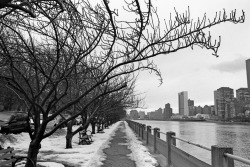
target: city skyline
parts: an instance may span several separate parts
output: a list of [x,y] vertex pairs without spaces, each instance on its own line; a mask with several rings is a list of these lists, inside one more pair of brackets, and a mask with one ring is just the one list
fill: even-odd
[[[227,88],[232,89],[233,97],[234,98],[236,98],[236,94],[238,90],[243,89],[249,89],[250,79],[249,75],[250,73],[250,59],[246,59],[248,60],[245,60],[246,66],[246,70],[245,70],[247,74],[246,76],[247,80],[247,86],[245,87],[240,87],[236,89],[231,88],[226,86],[224,88],[223,86],[219,88],[218,89],[213,91],[213,104],[209,104],[197,105],[195,106],[202,106],[200,107],[207,106],[214,106],[215,108],[215,112],[216,116],[218,114],[216,101],[217,97],[217,93],[219,89],[222,89]],[[185,112],[184,109],[185,108],[184,105],[186,105],[186,109],[188,105],[189,107],[189,101],[192,101],[193,105],[195,104],[195,100],[190,100],[188,96],[188,91],[183,91],[178,93],[178,105],[177,112],[173,112],[173,113],[183,115],[189,115],[187,114],[182,114]],[[141,111],[150,112],[157,111],[155,110],[159,109],[163,107],[155,107],[158,109],[148,109],[142,108],[144,109],[138,109]],[[183,101],[186,101],[187,104],[183,104],[186,103]],[[170,103],[168,102],[167,102],[168,104]],[[188,112],[190,111],[185,111]],[[234,95],[235,93],[235,97]]]
[[246,20],[245,23],[237,25],[231,24],[221,24],[210,29],[213,39],[218,39],[218,35],[222,37],[222,42],[218,52],[219,56],[218,58],[212,55],[212,52],[198,47],[194,47],[194,50],[190,49],[185,49],[169,55],[161,55],[153,59],[162,73],[163,83],[160,87],[157,76],[144,72],[140,73],[136,86],[137,93],[144,93],[145,100],[144,111],[154,111],[160,107],[163,108],[166,103],[170,103],[174,113],[178,113],[178,93],[182,91],[188,91],[190,99],[194,99],[196,105],[204,106],[205,105],[214,105],[214,90],[215,90],[221,87],[229,87],[235,90],[241,88],[247,88],[246,62],[245,61],[250,58],[250,31],[249,33],[250,25],[249,16],[250,6],[250,1],[243,0],[239,2],[237,2],[230,0],[227,1],[223,0],[219,2],[215,1],[209,1],[201,4],[196,0],[192,0],[188,2],[177,0],[164,7],[164,2],[158,3],[162,6],[158,6],[159,16],[162,17],[162,12],[166,10],[172,13],[174,6],[178,12],[185,12],[185,9],[189,6],[192,18],[196,19],[198,16],[202,17],[202,13],[206,12],[208,17],[213,18],[216,12],[224,9],[228,12],[235,9],[240,16],[241,10],[245,11]]

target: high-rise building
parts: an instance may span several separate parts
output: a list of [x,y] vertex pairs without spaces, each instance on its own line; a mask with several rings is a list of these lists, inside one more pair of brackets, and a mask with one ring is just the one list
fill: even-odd
[[219,100],[218,93],[215,89],[214,94],[214,115],[218,115],[217,105],[215,104],[218,104],[218,98]]
[[196,107],[194,105],[194,100],[188,99],[188,109],[189,113],[188,111],[189,115],[190,116],[194,116],[196,113]]
[[188,93],[187,91],[183,91],[183,92],[178,93],[179,107],[179,113],[180,115],[184,115],[188,116],[189,115],[188,100]]
[[246,60],[246,67],[247,77],[247,82],[249,90],[250,88],[250,59]]
[[240,88],[236,90],[236,98],[238,101],[242,101],[246,102],[249,101],[250,103],[250,89],[246,88]]
[[159,110],[155,110],[155,116],[156,118],[154,119],[159,120],[163,120],[163,115],[162,108],[157,109]]
[[188,106],[194,106],[194,100],[188,99]]
[[163,119],[166,120],[170,119],[172,115],[172,108],[171,108],[169,103],[165,104],[165,106],[163,115]]
[[[232,89],[228,87],[222,87],[218,89],[215,92],[215,100],[214,98],[215,103],[215,107],[217,110],[217,114],[221,119],[225,119],[229,113],[226,113],[230,111],[226,110],[226,105],[232,101],[234,97],[234,93],[233,89]],[[229,108],[228,106],[227,108]]]

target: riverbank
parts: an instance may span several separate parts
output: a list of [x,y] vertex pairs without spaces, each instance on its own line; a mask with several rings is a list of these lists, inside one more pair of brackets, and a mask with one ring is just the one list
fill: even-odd
[[207,120],[204,122],[213,123],[226,124],[239,125],[250,125],[250,122],[232,122],[226,121],[212,120]]

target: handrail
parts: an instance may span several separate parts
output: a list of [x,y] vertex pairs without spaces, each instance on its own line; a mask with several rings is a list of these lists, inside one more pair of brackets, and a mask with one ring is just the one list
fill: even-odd
[[174,138],[182,141],[195,146],[202,148],[206,150],[211,151],[211,149],[207,147],[203,146],[199,144],[193,143],[187,140],[182,139],[175,136],[171,136]]
[[244,163],[250,165],[250,160],[248,159],[243,158],[238,156],[227,153],[224,153],[224,155],[230,158]]
[[159,133],[166,135],[167,134],[160,131]]
[[[219,160],[218,161],[221,163],[216,163],[216,167],[220,167],[224,165],[226,165],[221,161],[223,158],[223,156],[231,159],[234,160],[250,165],[250,159],[243,158],[239,156],[231,154],[229,152],[233,153],[231,152],[233,148],[226,147],[225,149],[224,147],[212,146],[211,149],[207,147],[203,146],[199,144],[194,143],[190,141],[176,137],[174,132],[171,132],[174,134],[170,137],[187,143],[204,149],[210,151],[211,151],[212,155],[217,155],[220,150],[224,152],[220,152],[219,159],[218,158],[213,161]],[[159,128],[156,129],[158,129],[156,135],[157,133],[167,135],[167,133],[165,133],[161,132]],[[156,150],[156,141],[154,141],[154,147]],[[171,166],[171,161],[166,162],[169,163]],[[147,139],[147,145],[148,143],[148,137]],[[150,128],[151,130],[153,129],[151,128]],[[228,152],[228,153],[224,153],[227,152]],[[166,142],[168,142],[167,140]],[[171,148],[170,151],[171,152]],[[171,153],[169,154],[171,155]],[[216,152],[217,154],[215,154]],[[148,134],[148,131],[147,132]]]

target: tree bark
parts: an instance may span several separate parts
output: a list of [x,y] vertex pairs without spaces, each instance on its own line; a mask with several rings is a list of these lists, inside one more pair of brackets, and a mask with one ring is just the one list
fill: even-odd
[[95,129],[96,123],[91,123],[92,130],[92,134],[96,134],[95,133],[96,127]]
[[67,125],[67,129],[66,140],[66,149],[72,148],[72,144],[73,132],[72,131],[73,121],[69,121]]
[[71,132],[70,136],[69,134],[67,134],[66,139],[66,149],[72,148],[72,140],[73,136]]
[[[33,140],[32,142],[31,140],[28,151],[28,157],[34,162],[35,166],[37,162],[37,156],[39,152],[39,150],[41,147],[40,141],[36,140]],[[28,160],[25,167],[33,167],[33,164],[29,161]]]

